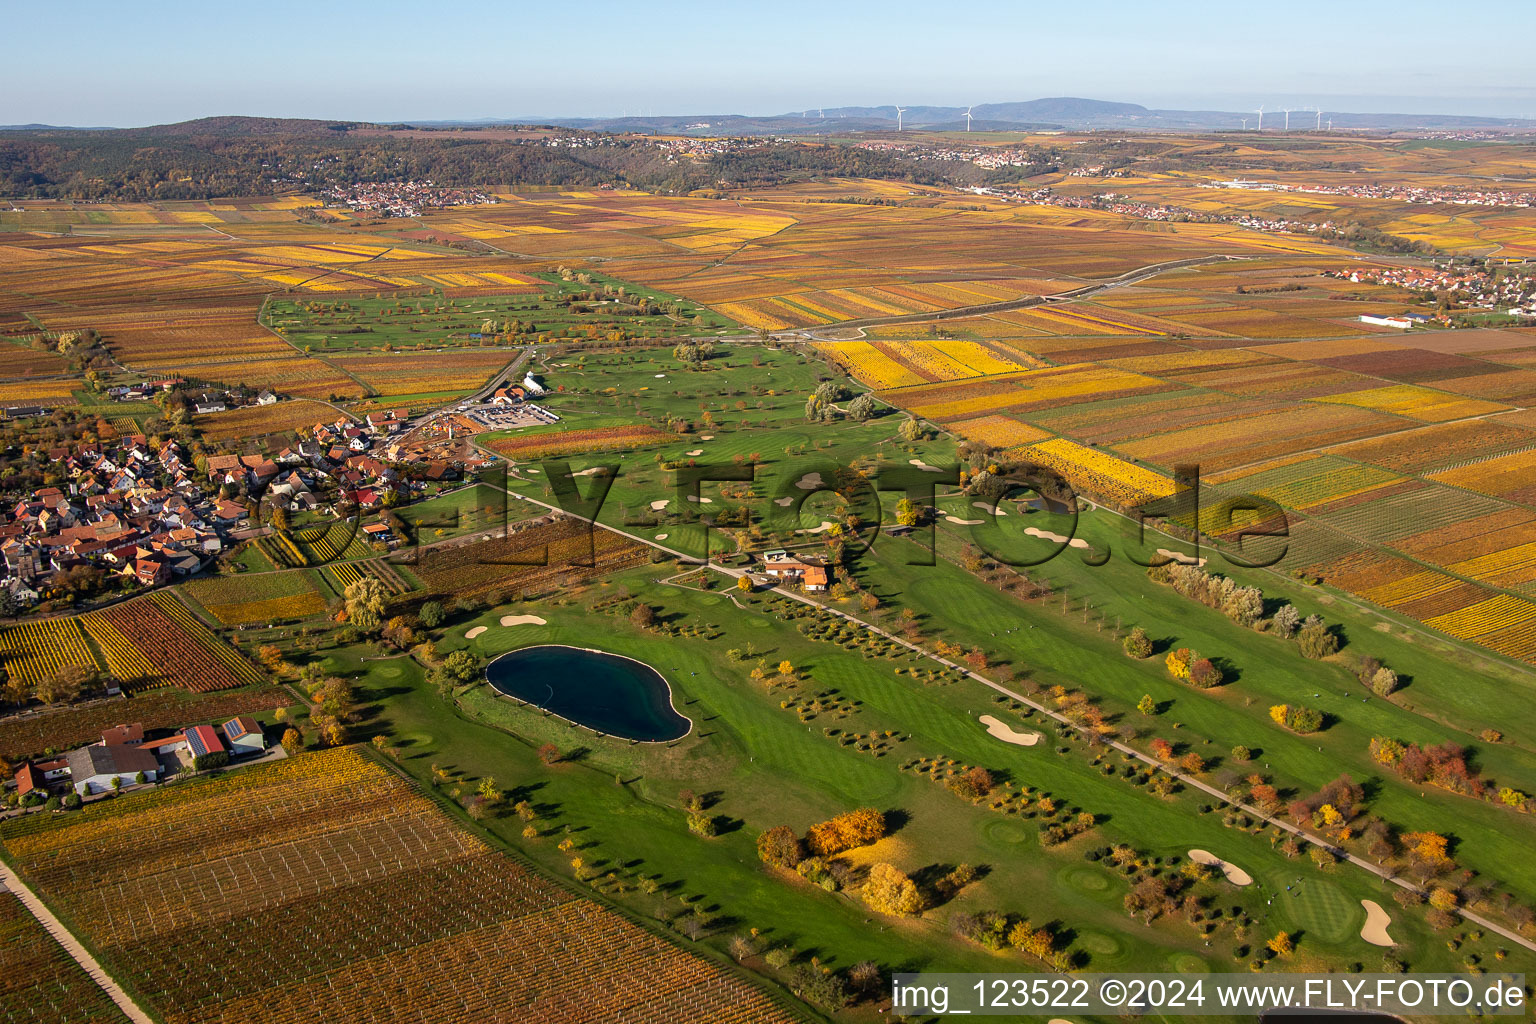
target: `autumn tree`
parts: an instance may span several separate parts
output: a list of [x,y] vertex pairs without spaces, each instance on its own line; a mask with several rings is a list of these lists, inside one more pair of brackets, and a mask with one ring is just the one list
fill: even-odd
[[1209,689],[1220,685],[1224,679],[1222,671],[1208,658],[1200,657],[1191,662],[1189,666],[1189,682],[1198,688]]
[[648,629],[652,627],[655,621],[655,611],[649,604],[640,603],[635,605],[630,615],[630,621],[636,627],[642,629]]
[[1152,641],[1146,632],[1142,627],[1137,626],[1133,628],[1131,632],[1122,642],[1122,648],[1127,656],[1136,659],[1145,659],[1153,653],[1154,646]]
[[792,869],[796,867],[804,857],[804,845],[794,831],[787,826],[773,826],[759,836],[757,842],[758,855],[763,862],[771,866]]
[[1170,675],[1177,679],[1185,680],[1189,679],[1191,662],[1199,656],[1188,648],[1181,647],[1169,652],[1165,660],[1166,667]]
[[1294,950],[1293,940],[1288,933],[1280,931],[1266,943],[1267,947],[1278,956],[1289,957]]
[[345,586],[343,594],[348,622],[366,635],[378,632],[384,623],[387,593],[381,580],[372,576],[365,576]]
[[435,600],[423,603],[417,613],[418,620],[422,626],[428,629],[434,629],[441,625],[447,615],[441,603]]
[[1008,934],[1008,943],[1021,952],[1048,963],[1054,954],[1055,939],[1049,930],[1042,928],[1035,928],[1027,921],[1020,921],[1013,925]]
[[886,830],[884,814],[874,808],[862,808],[836,816],[830,820],[813,825],[807,834],[806,844],[812,853],[821,857],[829,857],[853,848],[870,844],[884,837]]
[[991,791],[994,783],[991,773],[981,766],[974,766],[950,781],[949,788],[958,795],[971,800],[975,800],[985,796]]
[[1137,703],[1137,709],[1143,716],[1150,716],[1156,713],[1157,705],[1153,698],[1148,694],[1144,694]]
[[1402,835],[1401,842],[1404,849],[1415,862],[1434,868],[1444,867],[1450,864],[1448,853],[1448,840],[1437,833],[1426,831],[1416,831]]
[[877,863],[871,867],[860,894],[864,901],[873,911],[896,916],[906,916],[918,913],[923,909],[924,900],[915,883],[904,872],[889,863]]
[[1304,657],[1315,660],[1320,660],[1328,657],[1337,652],[1339,648],[1339,641],[1337,635],[1323,623],[1321,619],[1314,615],[1307,618],[1300,627],[1296,637],[1300,650]]

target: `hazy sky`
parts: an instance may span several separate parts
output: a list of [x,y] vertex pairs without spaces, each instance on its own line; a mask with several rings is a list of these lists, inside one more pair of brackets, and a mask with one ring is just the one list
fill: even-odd
[[1415,0],[1275,3],[1094,2],[815,2],[531,3],[466,0],[422,5],[379,0],[270,0],[250,4],[73,0],[0,4],[5,42],[0,61],[0,123],[142,126],[222,113],[371,120],[675,113],[778,113],[810,106],[979,103],[1071,95],[1165,107],[1220,109],[1312,105],[1334,110],[1536,116],[1536,80],[1529,42],[1536,37],[1536,2],[1488,0],[1471,7]]

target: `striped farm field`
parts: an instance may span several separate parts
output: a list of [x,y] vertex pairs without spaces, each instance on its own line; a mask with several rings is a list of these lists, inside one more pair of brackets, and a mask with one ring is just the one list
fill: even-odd
[[878,346],[866,341],[848,341],[844,342],[819,342],[814,344],[815,350],[838,365],[851,376],[870,387],[880,390],[908,386],[923,383],[925,379],[907,366],[885,354]]
[[208,629],[169,591],[156,591],[150,595],[103,609],[99,614],[156,669],[160,681],[200,693],[264,682],[263,673]]
[[319,423],[329,423],[337,420],[337,410],[324,403],[306,400],[297,400],[265,406],[249,406],[226,412],[197,416],[194,421],[196,428],[205,439],[213,441],[250,438],[269,434],[290,432],[302,427],[312,427]]
[[0,1022],[7,1024],[71,1024],[80,1020],[94,1024],[127,1024],[128,1019],[100,987],[14,895],[0,891]]
[[325,612],[325,600],[302,571],[251,573],[192,581],[184,585],[183,590],[201,605],[223,625],[244,625],[307,617]]
[[949,428],[963,438],[996,448],[1006,449],[1034,443],[1050,437],[1051,433],[1007,416],[995,414],[951,423]]
[[163,1024],[213,1024],[250,1020],[282,1024],[344,1019],[453,1024],[532,1018],[549,1024],[602,1020],[724,1024],[790,1024],[799,1018],[727,967],[691,954],[488,846],[400,777],[345,746],[206,777],[99,806],[99,815],[32,815],[0,827],[5,857],[31,886],[42,890],[103,964]]
[[1223,477],[1223,482],[1231,485],[1228,489],[1265,497],[1287,508],[1303,510],[1399,482],[1405,478],[1387,470],[1328,456],[1315,456],[1280,467],[1233,479]]
[[1536,541],[1451,563],[1447,568],[1460,575],[1503,588],[1517,588],[1536,580]]
[[1536,498],[1536,448],[1490,458],[1457,468],[1433,474],[1428,478],[1441,483],[1507,499],[1529,503]]
[[347,586],[364,578],[379,579],[392,594],[405,593],[410,588],[392,567],[379,558],[363,561],[336,562],[324,567],[321,571],[327,582],[338,594],[343,592]]
[[1312,401],[1342,404],[1388,412],[1427,422],[1435,423],[1505,411],[1510,407],[1505,405],[1446,393],[1415,385],[1400,384],[1390,386],[1313,398]]
[[939,375],[939,379],[957,379],[1006,373],[1028,368],[1024,363],[1006,356],[979,342],[960,340],[942,340],[938,341],[916,341],[897,344],[910,351],[912,359],[925,368]]
[[355,521],[344,520],[301,528],[292,532],[292,542],[302,554],[306,565],[320,565],[339,559],[362,558],[373,554],[372,550],[364,540],[359,526]]
[[1336,451],[1352,459],[1407,472],[1432,472],[1529,448],[1536,448],[1536,432],[1509,422],[1509,417],[1502,417],[1429,425],[1354,442]]
[[81,387],[79,380],[61,380],[0,383],[0,404],[33,404],[49,406],[72,405],[76,403],[75,391]]
[[156,679],[159,671],[135,643],[119,631],[109,618],[100,611],[93,611],[81,617],[80,621],[106,661],[108,670],[115,679],[127,683]]
[[924,385],[887,392],[882,397],[922,417],[939,422],[947,422],[1005,410],[1019,411],[1044,408],[1090,400],[1133,395],[1173,389],[1174,385],[1145,376],[1091,364],[1074,364],[971,380]]
[[1536,627],[1536,602],[1506,594],[1497,594],[1479,602],[1446,614],[1426,619],[1426,624],[1458,638],[1485,643],[1506,655],[1529,660],[1536,652],[1536,636],[1524,641],[1525,628]]
[[508,458],[522,460],[591,453],[622,451],[676,440],[678,436],[643,424],[626,425],[506,436],[490,441],[486,447]]
[[1087,447],[1063,438],[1054,438],[1043,442],[1017,449],[1018,458],[1052,468],[1075,487],[1099,496],[1106,501],[1125,508],[1174,493],[1173,482],[1168,478],[1097,449]]
[[79,619],[74,617],[23,621],[0,634],[0,658],[6,671],[30,685],[36,685],[52,678],[61,668],[72,667],[102,668],[88,646]]

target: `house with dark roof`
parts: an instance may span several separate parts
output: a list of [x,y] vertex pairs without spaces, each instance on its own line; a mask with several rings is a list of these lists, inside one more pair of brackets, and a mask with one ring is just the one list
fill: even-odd
[[78,794],[83,795],[106,792],[113,788],[113,779],[120,780],[121,785],[130,785],[141,772],[146,781],[153,782],[157,779],[160,766],[154,755],[135,746],[120,744],[103,745],[98,744],[73,750],[67,757],[70,773],[71,784]]

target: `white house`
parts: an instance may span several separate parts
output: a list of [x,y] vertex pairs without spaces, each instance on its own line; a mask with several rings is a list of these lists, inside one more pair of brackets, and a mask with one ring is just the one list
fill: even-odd
[[1414,326],[1414,321],[1402,316],[1388,316],[1360,315],[1358,319],[1363,323],[1406,330]]
[[261,725],[250,717],[241,715],[222,724],[221,728],[228,743],[231,755],[235,756],[260,753],[266,749],[266,741]]
[[137,775],[142,773],[146,781],[156,781],[160,764],[154,755],[137,747],[124,744],[98,745],[76,749],[67,756],[72,786],[79,795],[87,795],[110,791],[114,779],[120,779],[123,786],[133,784]]

